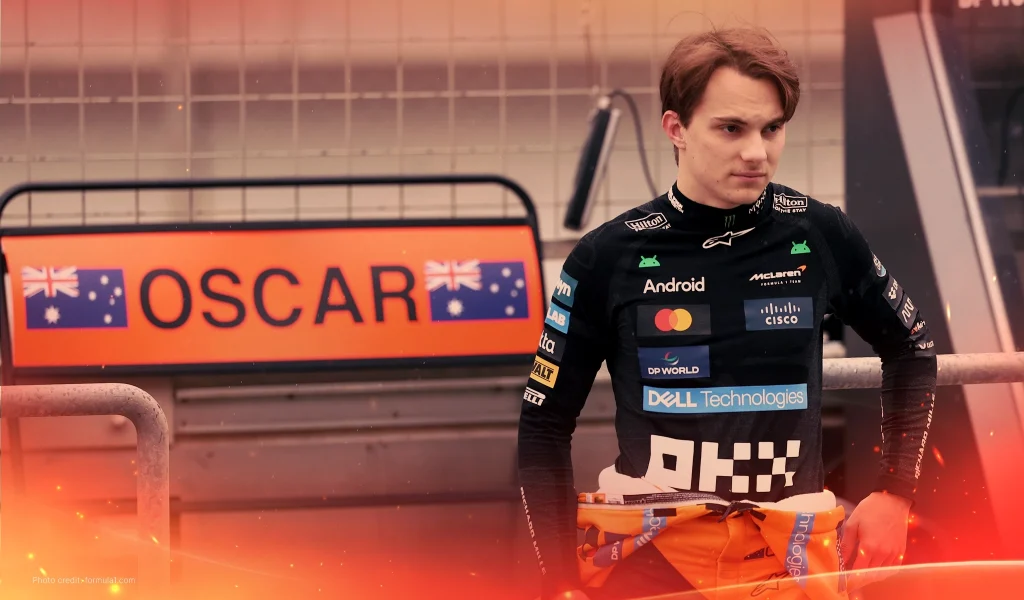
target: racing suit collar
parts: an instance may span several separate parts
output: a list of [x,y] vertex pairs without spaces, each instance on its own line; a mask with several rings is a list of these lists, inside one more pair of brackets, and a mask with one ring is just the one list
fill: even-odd
[[658,200],[669,206],[665,212],[673,226],[683,229],[713,232],[723,232],[753,227],[765,221],[770,215],[772,208],[770,184],[762,193],[759,199],[751,205],[745,205],[730,209],[717,208],[698,203],[683,194],[674,182],[668,192]]

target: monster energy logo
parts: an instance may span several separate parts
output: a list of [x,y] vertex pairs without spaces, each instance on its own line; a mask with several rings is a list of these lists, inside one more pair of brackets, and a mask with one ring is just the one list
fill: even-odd
[[726,227],[730,227],[734,225],[735,223],[735,215],[729,215],[725,217],[725,222],[724,226]]

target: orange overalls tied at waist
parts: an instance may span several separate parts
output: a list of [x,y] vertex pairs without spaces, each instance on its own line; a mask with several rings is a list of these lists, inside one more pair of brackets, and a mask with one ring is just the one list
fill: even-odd
[[708,494],[668,493],[617,495],[600,493],[579,495],[577,517],[578,527],[585,531],[585,541],[578,549],[578,561],[583,584],[588,587],[601,587],[615,568],[645,545],[652,544],[679,573],[706,598],[716,600],[748,599],[769,600],[831,600],[847,598],[845,576],[839,549],[845,512],[831,492],[795,496],[777,503],[730,502]]

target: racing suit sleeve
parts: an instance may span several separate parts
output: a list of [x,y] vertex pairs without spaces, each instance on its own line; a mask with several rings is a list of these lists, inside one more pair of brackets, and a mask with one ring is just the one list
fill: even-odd
[[539,562],[543,599],[580,586],[576,555],[577,527],[576,517],[577,503],[571,456],[571,439],[579,416],[612,338],[606,315],[609,269],[599,264],[595,242],[596,230],[580,240],[565,261],[551,300],[535,360],[524,393],[518,430],[518,470],[522,497],[533,547]]
[[881,405],[882,409],[881,432],[882,437],[880,469],[874,491],[885,491],[913,500],[919,476],[934,405],[937,369],[937,360],[927,324],[908,294],[870,249],[865,239],[853,222],[837,207],[829,207],[832,222],[825,233],[835,262],[835,286],[832,293],[832,302],[838,316],[869,344],[880,358],[882,365]]

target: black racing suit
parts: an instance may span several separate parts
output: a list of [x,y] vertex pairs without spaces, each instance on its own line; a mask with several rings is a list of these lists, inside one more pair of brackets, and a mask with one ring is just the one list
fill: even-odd
[[556,286],[522,405],[518,443],[519,475],[528,524],[542,575],[544,597],[580,586],[576,563],[576,502],[570,447],[576,421],[603,361],[607,363],[616,403],[617,472],[681,491],[711,492],[727,500],[775,501],[793,495],[823,491],[825,477],[821,450],[822,318],[831,311],[871,345],[883,363],[881,464],[876,488],[913,499],[932,413],[937,363],[925,320],[901,286],[874,255],[858,230],[842,211],[773,182],[756,203],[727,210],[694,203],[674,186],[667,194],[623,214],[585,235],[568,256]]

